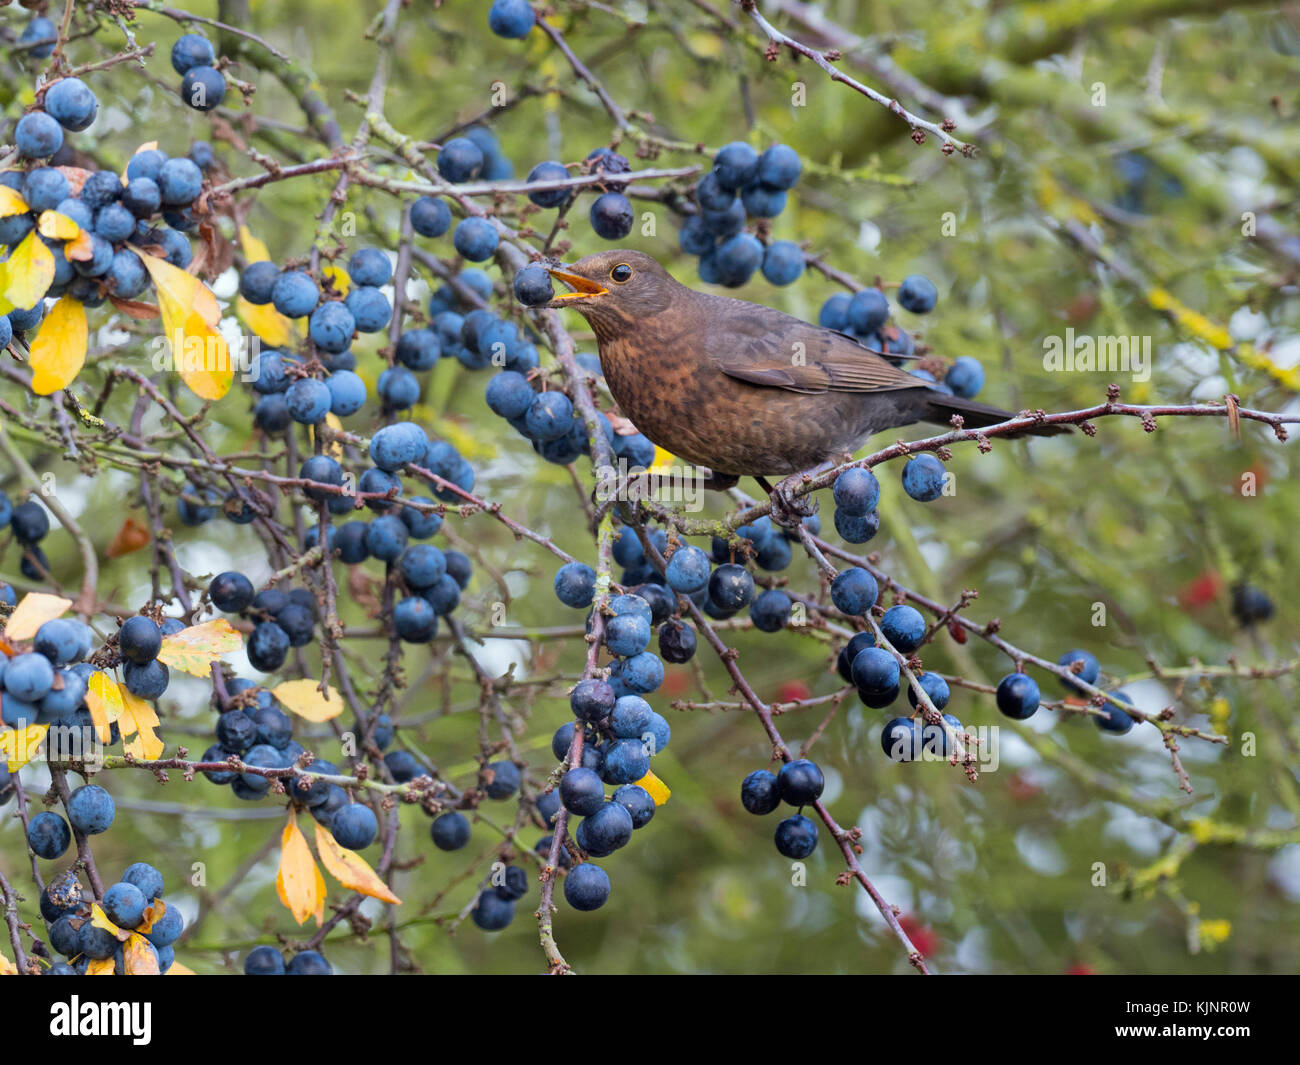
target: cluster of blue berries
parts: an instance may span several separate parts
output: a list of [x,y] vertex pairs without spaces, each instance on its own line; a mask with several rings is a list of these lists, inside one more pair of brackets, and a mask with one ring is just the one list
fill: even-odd
[[[125,184],[112,170],[92,171],[76,192],[63,171],[52,165],[0,172],[0,183],[18,192],[30,210],[0,218],[0,245],[16,246],[32,233],[42,212],[53,211],[73,221],[79,229],[73,250],[70,241],[37,233],[52,254],[56,268],[49,288],[28,308],[16,309],[0,320],[0,347],[38,326],[44,315],[43,297],[57,298],[65,293],[88,307],[99,307],[109,296],[134,301],[148,288],[151,280],[139,255],[132,248],[161,249],[167,261],[180,269],[189,265],[193,252],[187,234],[198,227],[193,205],[203,191],[204,169],[212,164],[212,151],[207,143],[195,143],[188,157],[170,157],[155,148],[136,153],[127,164]],[[54,83],[44,98],[48,112],[32,111],[19,122],[20,154],[38,160],[54,153],[59,146],[39,131],[60,130],[52,114],[70,122],[68,98],[87,97],[92,118],[96,106],[93,95],[77,78],[66,78]]]
[[[901,693],[902,673],[896,656],[884,647],[878,647],[872,630],[856,633],[839,653],[836,668],[845,682],[854,685],[864,706],[875,710],[890,707]],[[927,723],[912,717],[895,717],[885,724],[880,741],[886,755],[896,762],[914,761],[925,753],[935,757],[947,757],[953,751],[948,731],[937,722]],[[831,584],[832,605],[845,614],[861,618],[874,610],[880,592],[873,574],[859,566],[842,570]],[[898,603],[883,611],[877,623],[889,646],[906,657],[918,651],[928,636],[924,618],[914,607]],[[934,672],[919,673],[917,681],[936,709],[942,713],[951,695],[946,681]],[[964,732],[961,722],[952,714],[942,714],[944,721],[958,737]],[[917,694],[909,684],[907,694],[914,712],[920,706]]]
[[[881,491],[880,483],[870,469],[855,467],[844,471],[836,478],[832,491],[835,507],[833,520],[837,532],[846,542],[859,544],[869,542],[879,531],[879,516],[877,512]],[[947,476],[943,463],[931,453],[925,452],[910,457],[902,468],[901,485],[908,496],[921,502],[931,502],[941,497],[947,484]]]
[[[226,683],[227,699],[221,704],[215,732],[217,742],[204,752],[203,763],[226,762],[236,757],[249,768],[268,770],[293,768],[306,751],[292,736],[292,721],[269,690],[238,677]],[[283,781],[290,800],[307,810],[317,822],[325,827],[342,847],[357,851],[372,845],[378,833],[378,820],[370,806],[353,800],[345,789],[334,783],[296,775]],[[237,798],[254,802],[272,793],[272,778],[261,774],[224,768],[202,770],[209,781],[219,785],[229,785]],[[318,776],[340,775],[339,767],[321,759],[312,760],[307,771]]]
[[[490,882],[481,892],[471,912],[472,921],[483,931],[498,931],[508,926],[514,919],[517,902],[528,893],[529,873],[522,867],[498,863],[493,866]],[[471,822],[460,810],[450,809],[438,814],[431,823],[430,836],[436,848],[444,853],[464,849],[471,839]],[[499,760],[487,764],[482,768],[480,792],[484,798],[495,801],[505,801],[516,795],[522,784],[522,773],[513,761]],[[404,783],[423,773],[417,761],[408,751],[400,750],[385,755],[385,764],[397,782]],[[544,840],[538,844],[538,853],[546,853],[550,840]],[[538,802],[539,811],[547,810],[548,795]],[[551,814],[558,805],[556,801],[549,808]]]
[[[493,181],[511,179],[514,174],[513,164],[502,150],[494,134],[484,126],[471,126],[460,136],[447,140],[440,149],[436,164],[440,175],[447,181],[456,184],[479,179]],[[493,223],[485,217],[470,216],[460,220],[453,233],[452,242],[457,253],[469,262],[483,262],[492,258],[499,246],[499,235]],[[445,200],[432,196],[421,196],[411,205],[410,218],[412,229],[421,236],[435,238],[443,236],[451,227],[452,214]]]
[[[20,573],[31,581],[45,581],[49,574],[49,560],[41,546],[50,529],[49,513],[33,498],[15,506],[4,493],[0,491],[0,530],[7,525],[21,550]],[[12,606],[16,604],[16,598],[13,588],[0,582],[0,601]],[[0,332],[2,332],[4,319],[0,317]]]
[[[915,355],[915,342],[911,334],[893,321],[891,304],[880,288],[868,287],[853,294],[837,293],[826,300],[819,311],[818,324],[852,337],[868,348],[883,355],[897,366]],[[948,369],[941,382],[930,371],[918,368],[911,371],[914,376],[935,384],[937,389],[967,399],[974,398],[984,386],[985,374],[982,364],[972,356],[958,356]],[[896,298],[901,307],[913,314],[924,315],[934,310],[938,299],[937,287],[927,276],[916,274],[905,277],[898,287]]]
[[[567,770],[558,787],[559,801],[570,814],[583,818],[573,835],[579,847],[591,858],[604,858],[627,844],[654,816],[655,802],[649,791],[639,783],[650,773],[652,757],[669,746],[671,726],[644,698],[658,689],[665,678],[663,661],[648,649],[655,627],[661,626],[661,649],[670,626],[675,634],[668,643],[681,642],[680,632],[689,632],[690,653],[694,648],[694,633],[670,619],[674,598],[656,583],[609,599],[603,639],[613,658],[608,680],[586,679],[577,684],[570,695],[570,706],[576,720],[560,727],[552,738],[552,753],[562,762],[567,756],[579,727],[583,729],[582,763]],[[563,885],[566,901],[577,910],[595,910],[604,904],[611,890],[607,873],[589,861],[570,869]],[[574,608],[592,605],[596,574],[582,563],[568,563],[557,573],[555,585],[559,600]],[[541,811],[549,822],[557,810],[552,799]],[[607,798],[606,785],[616,789]],[[538,845],[549,848],[549,837]]]
[[202,35],[195,33],[186,33],[179,37],[172,47],[170,58],[173,69],[181,76],[180,97],[190,107],[203,112],[211,111],[222,103],[226,90],[226,82],[224,76],[216,66],[216,58],[212,44]]
[[[6,728],[17,728],[37,724],[83,729],[91,728],[90,713],[84,702],[89,679],[97,669],[84,660],[91,655],[94,636],[88,625],[72,619],[54,619],[41,625],[33,639],[33,651],[15,654],[11,659],[0,656],[0,715]],[[0,601],[9,598],[0,590]]]
[[498,931],[508,926],[514,919],[517,904],[528,892],[531,877],[523,866],[498,864],[494,867],[490,883],[480,894],[471,913],[471,918],[477,927],[485,931]]
[[818,801],[824,789],[824,775],[819,766],[811,760],[801,758],[789,761],[775,774],[768,770],[756,770],[745,777],[741,786],[741,801],[744,808],[753,815],[765,815],[774,811],[783,802],[796,809],[796,813],[779,821],[775,833],[775,845],[780,854],[793,860],[801,860],[810,856],[817,846],[818,832],[815,822],[801,813],[801,808]]
[[[1025,673],[1014,672],[1003,677],[997,686],[996,699],[998,708],[1005,716],[1017,720],[1026,720],[1034,715],[1039,708],[1041,696],[1037,683]],[[1067,692],[1082,695],[1086,694],[1083,684],[1096,687],[1100,674],[1100,665],[1096,657],[1088,651],[1077,649],[1065,652],[1058,661],[1059,665],[1072,671],[1072,679],[1062,678],[1062,683]],[[1107,700],[1093,717],[1094,724],[1104,732],[1122,735],[1130,731],[1136,722],[1134,718]],[[1120,702],[1132,705],[1132,698],[1123,689],[1110,693]]]
[[[591,450],[587,427],[564,391],[535,391],[527,372],[507,369],[494,376],[487,386],[485,397],[488,407],[505,420],[532,445],[536,453],[549,462],[565,466]],[[646,469],[653,462],[654,448],[643,436],[644,446],[634,443],[621,444],[621,440],[630,439],[617,437],[609,420],[603,413],[598,413],[600,428],[616,454],[626,454],[632,464]]]
[[[837,293],[826,300],[819,312],[818,322],[821,326],[846,334],[873,351],[880,353],[898,366],[914,355],[915,345],[912,335],[891,320],[891,305],[884,293],[878,287],[867,287],[853,294]],[[932,281],[922,275],[910,275],[900,285],[897,299],[902,308],[916,314],[926,314],[933,310],[937,300],[937,290]],[[934,381],[933,375],[919,370],[914,372],[924,380]]]
[[745,230],[747,220],[772,220],[785,209],[788,191],[797,183],[803,166],[798,153],[786,145],[776,144],[759,153],[743,142],[732,142],[717,152],[712,170],[701,179],[694,192],[699,212],[686,220],[679,233],[681,250],[699,257],[699,277],[707,283],[736,288],[745,284],[758,270],[773,285],[789,285],[798,279],[805,269],[805,256],[798,245],[788,240],[773,241],[764,246],[757,236]]
[[[630,234],[635,220],[635,214],[631,202],[622,191],[601,191],[589,208],[589,222],[597,236],[610,241],[622,240]],[[627,158],[608,147],[597,147],[584,158],[582,168],[585,173],[614,175],[630,173],[631,167]],[[564,207],[576,193],[569,188],[531,191],[527,197],[537,208],[550,209]],[[559,161],[549,160],[536,164],[526,178],[531,183],[564,181],[569,175],[566,166]],[[540,288],[536,296],[528,298],[516,287],[516,293],[522,301],[531,306],[546,302],[551,298],[549,282],[547,278],[544,299],[540,298]]]
[[[123,622],[118,634],[118,646],[121,657],[124,682],[127,689],[133,694],[143,699],[156,700],[166,691],[170,678],[169,668],[158,659],[164,634],[162,626],[149,617],[138,615]],[[171,624],[180,625],[178,620]]]
[[252,949],[245,958],[243,972],[248,975],[333,975],[333,968],[324,956],[317,950],[302,950],[296,953],[286,962],[283,953],[274,947],[262,944]]
[[[356,359],[350,349],[357,333],[378,334],[390,324],[392,307],[382,288],[392,279],[392,265],[388,255],[378,248],[361,248],[352,255],[346,268],[351,283],[343,299],[323,294],[315,278],[304,269],[281,269],[268,260],[247,264],[240,277],[240,294],[252,305],[270,305],[290,319],[307,318],[309,336],[325,369],[333,376],[323,380],[289,372],[298,362],[292,355],[272,349],[260,353],[254,389],[264,395],[284,394],[282,417],[279,402],[267,404],[266,414],[271,422],[314,424],[323,420],[328,412],[344,418],[359,411],[368,397],[362,378],[355,374]],[[412,376],[409,383],[380,377],[379,388],[392,409],[407,409],[419,399],[419,384]]]
[[[67,960],[56,962],[46,970],[46,975],[84,975],[91,961],[114,960],[114,973],[121,976],[125,971],[124,947],[115,934],[92,923],[91,907],[93,899],[86,897],[74,874],[70,870],[52,880],[41,894],[40,911],[47,924],[49,945]],[[119,880],[105,890],[101,905],[104,915],[121,930],[140,932],[154,956],[159,974],[166,974],[175,961],[174,944],[184,930],[184,918],[178,909],[163,902],[164,878],[154,866],[139,861],[127,867]],[[104,799],[79,800],[84,808],[107,800],[110,822],[112,801],[101,788],[86,786],[72,793],[73,802],[93,788]]]

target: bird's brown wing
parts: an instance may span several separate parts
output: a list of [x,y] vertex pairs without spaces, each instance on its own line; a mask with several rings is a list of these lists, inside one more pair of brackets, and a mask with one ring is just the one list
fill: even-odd
[[845,335],[806,323],[777,311],[752,304],[743,304],[747,313],[724,315],[725,330],[709,329],[709,347],[718,368],[728,376],[758,385],[811,394],[830,392],[867,392],[924,387],[924,382],[893,365]]

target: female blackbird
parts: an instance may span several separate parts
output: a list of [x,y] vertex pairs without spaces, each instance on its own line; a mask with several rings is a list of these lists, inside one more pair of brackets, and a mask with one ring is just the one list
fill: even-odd
[[[985,427],[1013,417],[1006,411],[943,393],[862,346],[853,337],[807,323],[766,306],[695,291],[679,283],[651,256],[630,249],[595,253],[550,274],[573,290],[555,297],[548,307],[572,307],[584,316],[596,334],[604,377],[621,410],[645,436],[673,454],[708,469],[719,479],[797,473],[855,451],[873,433],[922,421],[947,425],[959,413],[967,427]],[[1063,427],[1041,426],[1029,431],[1046,435]]]

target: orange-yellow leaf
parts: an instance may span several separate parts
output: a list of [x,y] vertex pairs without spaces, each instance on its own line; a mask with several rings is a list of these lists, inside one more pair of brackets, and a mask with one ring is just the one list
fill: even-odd
[[282,834],[282,852],[276,880],[277,892],[281,901],[300,925],[315,913],[318,924],[322,923],[326,892],[324,880],[313,859],[305,837],[291,816]]
[[65,241],[75,238],[81,231],[77,223],[67,216],[52,210],[46,210],[39,215],[38,230],[40,234],[50,239]]
[[21,195],[16,191],[6,186],[0,186],[0,217],[7,217],[28,212],[30,208]]
[[116,558],[139,550],[148,545],[151,539],[151,535],[148,529],[128,516],[107,548],[106,555],[110,558]]
[[651,796],[657,806],[662,806],[667,802],[671,795],[670,789],[652,772],[648,772],[644,777],[634,783],[646,790]]
[[111,921],[98,903],[92,903],[91,914],[91,924],[96,927],[108,932],[121,942],[125,942],[132,933],[129,929],[121,929]]
[[85,230],[81,230],[64,245],[65,258],[71,261],[88,261],[93,258],[94,250],[91,232]]
[[122,690],[108,673],[100,671],[92,674],[88,681],[86,703],[100,741],[108,744],[111,737],[111,723],[120,719],[124,711]]
[[55,261],[52,253],[35,230],[31,230],[13,251],[6,265],[6,284],[4,296],[15,308],[31,309],[42,299],[53,281],[55,272]]
[[15,964],[3,955],[0,955],[0,975],[18,975],[18,970]]
[[5,626],[5,634],[8,639],[14,641],[27,640],[34,636],[39,627],[47,621],[60,617],[72,604],[72,600],[63,597],[42,593],[31,592],[25,595],[14,609]]
[[164,743],[155,731],[159,724],[159,720],[152,706],[126,689],[122,689],[123,713],[119,720],[125,752],[138,759],[151,760],[159,758],[164,748]]
[[180,373],[185,384],[202,399],[213,401],[222,399],[233,383],[233,367],[227,345],[216,327],[220,320],[220,310],[214,295],[193,275],[151,255],[141,254],[140,258],[150,275],[158,295],[160,314],[165,335],[171,348],[173,369]]
[[157,955],[153,947],[143,935],[133,932],[127,941],[124,950],[124,970],[126,975],[161,975]]
[[191,969],[178,962],[173,962],[164,975],[197,975]]
[[159,898],[146,908],[143,919],[136,929],[140,934],[146,934],[151,931],[154,925],[162,918],[166,911],[166,903]]
[[45,724],[31,724],[19,729],[7,729],[0,733],[0,760],[5,761],[10,772],[14,772],[29,763],[38,753],[49,727]]
[[88,329],[83,305],[68,295],[58,300],[40,325],[38,333],[31,346],[30,362],[33,373],[31,388],[38,395],[49,395],[64,388],[74,380],[84,364],[88,342]]
[[320,823],[315,824],[315,836],[318,853],[328,872],[345,887],[362,894],[399,906],[401,901],[371,868],[360,855],[339,845],[330,832]]
[[325,695],[320,692],[318,682],[307,678],[283,683],[272,689],[272,693],[287,709],[309,721],[321,723],[339,716],[343,710],[343,699],[332,686],[328,686]]
[[163,639],[158,659],[171,668],[176,668],[195,676],[206,677],[210,675],[212,660],[237,651],[242,647],[242,636],[222,617],[198,625],[189,627]]
[[253,333],[264,343],[273,347],[283,347],[292,345],[296,338],[296,332],[290,319],[278,312],[272,304],[254,305],[241,295],[236,299],[236,311],[238,316]]
[[106,959],[89,961],[85,975],[113,975],[115,967],[114,959],[110,957]]

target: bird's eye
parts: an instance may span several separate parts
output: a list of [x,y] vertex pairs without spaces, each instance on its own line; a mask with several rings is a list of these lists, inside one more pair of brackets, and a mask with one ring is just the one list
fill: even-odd
[[618,264],[610,271],[610,277],[616,282],[621,284],[627,282],[633,276],[633,270],[628,264]]

